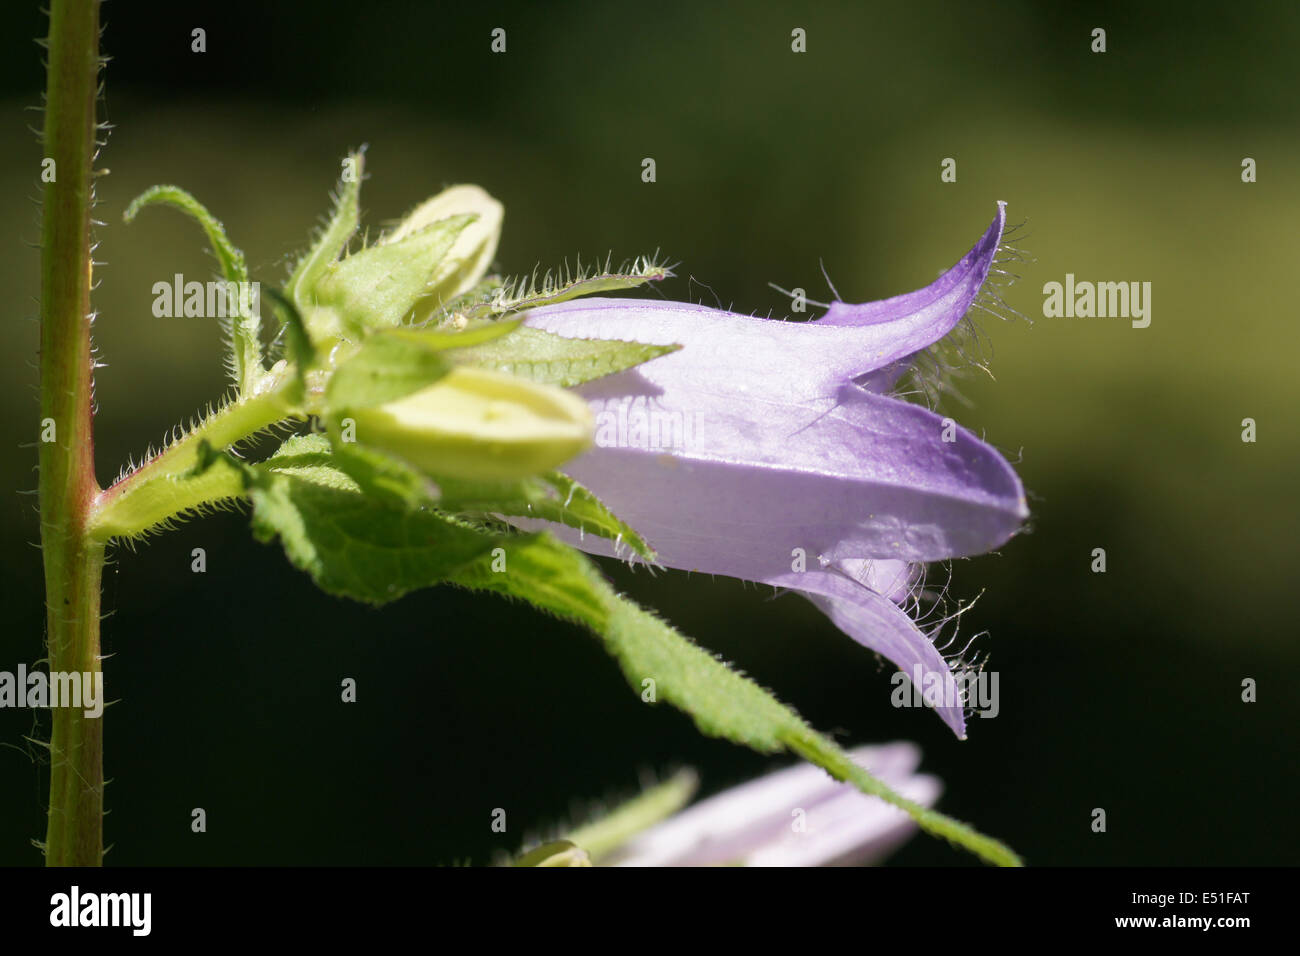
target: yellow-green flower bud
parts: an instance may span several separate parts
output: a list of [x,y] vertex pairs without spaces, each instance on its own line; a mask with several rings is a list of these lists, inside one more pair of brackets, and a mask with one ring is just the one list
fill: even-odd
[[473,185],[455,185],[421,204],[405,217],[393,231],[381,239],[380,245],[398,242],[436,222],[468,214],[476,218],[459,233],[451,248],[432,273],[425,296],[415,308],[415,321],[422,321],[435,309],[470,291],[479,283],[494,257],[501,232],[504,210],[501,204],[480,187]]
[[[431,475],[465,479],[510,480],[540,473],[565,463],[591,445],[595,425],[587,403],[574,394],[503,373],[467,366],[456,368],[426,388],[389,403],[342,412],[332,425],[336,438],[393,453]],[[341,427],[349,417],[356,428],[351,436]]]

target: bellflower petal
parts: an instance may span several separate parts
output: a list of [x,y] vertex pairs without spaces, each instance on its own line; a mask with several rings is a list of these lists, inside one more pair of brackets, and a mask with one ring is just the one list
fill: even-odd
[[[755,398],[744,402],[684,383],[649,405],[632,396],[596,399],[584,388],[596,419],[596,447],[565,467],[648,540],[666,565],[756,580],[791,568],[792,548],[803,548],[808,561],[859,558],[929,561],[981,553],[1005,543],[1027,516],[1022,488],[1012,469],[996,451],[954,424],[950,442],[943,441],[944,420],[925,409],[847,385],[838,404],[788,405]],[[644,444],[636,433],[637,420],[646,419],[645,430],[653,429],[655,418],[684,437],[679,444]]]
[[[998,202],[998,215],[979,242],[951,269],[930,285],[922,289],[880,301],[855,305],[838,302],[832,303],[826,314],[816,321],[825,325],[860,325],[891,321],[898,315],[924,314],[936,310],[950,318],[954,309],[960,309],[960,315],[964,315],[986,279],[996,253],[1005,225],[1005,202]],[[942,336],[936,336],[905,357],[874,370],[858,379],[859,383],[868,390],[881,394],[891,391],[899,379],[911,366],[916,354]],[[952,325],[947,325],[942,334],[952,330]]]
[[[885,323],[898,327],[899,316],[931,315],[936,312],[949,315],[955,310],[959,320],[974,299],[988,274],[1005,226],[1005,202],[999,201],[997,214],[984,235],[962,259],[932,284],[922,289],[885,299],[863,304],[832,303],[826,314],[817,320],[819,324],[856,326]],[[953,327],[954,319],[941,334],[919,344],[914,352],[931,344]],[[925,324],[911,318],[910,325],[919,327]]]
[[885,596],[838,572],[809,570],[764,578],[763,583],[799,591],[824,613],[837,627],[856,641],[895,664],[911,678],[920,673],[922,687],[933,688],[934,700],[927,700],[959,739],[965,739],[965,720],[961,690],[949,665],[932,641],[898,605]]
[[844,559],[834,563],[836,567],[847,576],[896,603],[901,603],[911,595],[913,588],[921,576],[921,566],[910,562],[887,560]]
[[[702,866],[740,863],[753,866],[809,866],[839,863],[864,863],[877,861],[912,833],[914,825],[906,813],[830,778],[815,766],[801,765],[772,773],[699,802],[641,834],[620,849],[611,863],[618,866]],[[936,778],[915,774],[921,751],[909,742],[852,749],[850,758],[901,794],[924,805],[932,805],[943,789]]]

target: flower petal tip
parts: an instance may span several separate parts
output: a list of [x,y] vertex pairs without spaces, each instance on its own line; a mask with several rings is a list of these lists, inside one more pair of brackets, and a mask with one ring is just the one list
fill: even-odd
[[836,300],[814,324],[822,326],[844,326],[869,329],[887,342],[887,346],[875,351],[871,367],[857,370],[860,375],[875,371],[882,379],[872,391],[885,391],[910,363],[911,357],[936,343],[954,329],[977,300],[997,256],[1006,223],[1005,201],[998,201],[996,214],[985,232],[967,253],[930,285],[912,292],[873,302],[852,304]]

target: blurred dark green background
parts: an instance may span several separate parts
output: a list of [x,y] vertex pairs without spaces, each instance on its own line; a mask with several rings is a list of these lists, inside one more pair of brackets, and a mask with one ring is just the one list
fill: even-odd
[[[1036,864],[1297,863],[1296,627],[1297,313],[1291,293],[1300,205],[1294,64],[1300,9],[1284,4],[991,4],[540,4],[112,3],[104,7],[109,143],[103,152],[96,307],[99,480],[223,390],[217,330],[202,321],[153,318],[151,284],[176,272],[205,279],[212,271],[199,230],[170,211],[121,225],[124,204],[153,182],[185,185],[222,218],[261,281],[276,282],[323,212],[345,150],[369,144],[365,213],[374,228],[449,182],[480,182],[507,206],[499,263],[510,272],[587,256],[662,251],[681,266],[662,292],[764,313],[784,306],[768,281],[826,296],[819,260],[849,302],[879,298],[922,286],[971,246],[1003,198],[1034,261],[1005,296],[1030,322],[981,319],[993,375],[973,374],[945,409],[1015,457],[1032,498],[1032,529],[994,555],[955,564],[953,595],[982,598],[966,620],[1001,675],[1002,712],[958,743],[931,713],[890,708],[888,671],[798,598],[701,576],[612,573],[631,592],[849,743],[913,738],[948,786],[941,808],[1002,838]],[[683,715],[643,705],[592,638],[505,603],[434,590],[377,611],[322,596],[272,548],[252,543],[240,514],[192,522],[117,559],[106,575],[104,641],[112,707],[105,725],[109,863],[422,863],[488,859],[591,800],[631,794],[644,774],[694,764],[710,791],[779,764],[698,735]],[[41,583],[34,502],[36,342],[38,143],[25,127],[39,125],[41,17],[33,4],[9,4],[0,61],[4,246],[3,507],[3,670],[42,657]],[[24,737],[48,732],[28,711],[0,711],[0,863],[36,864],[48,771]],[[1152,282],[1153,323],[1142,331],[1119,319],[1043,319],[1041,286],[1070,272],[1081,279]],[[923,836],[893,857],[897,863],[971,863],[969,858]],[[341,678],[358,679],[359,704],[339,703]],[[190,833],[190,808],[207,809],[209,833]],[[1109,573],[1089,572],[1092,548],[1107,548]],[[208,573],[190,573],[191,548],[207,549]],[[490,832],[492,808],[507,808],[509,833]],[[489,53],[489,32],[507,29],[507,54]],[[190,53],[191,28],[206,28],[208,53]],[[940,183],[942,158],[957,158],[958,183]],[[791,28],[807,30],[808,53],[790,53]],[[1108,53],[1088,51],[1095,26],[1108,30]],[[1258,443],[1240,442],[1242,418],[1258,420]],[[1108,833],[1090,832],[1092,808],[1108,810]],[[1245,677],[1259,681],[1259,703],[1240,702]],[[1245,156],[1258,160],[1258,183],[1239,180]],[[658,182],[641,183],[640,161],[656,158]]]

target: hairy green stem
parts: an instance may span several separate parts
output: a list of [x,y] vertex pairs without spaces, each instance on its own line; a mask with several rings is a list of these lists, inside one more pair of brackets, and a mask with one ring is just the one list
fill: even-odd
[[[53,706],[50,751],[51,780],[45,851],[47,866],[99,866],[102,858],[103,766],[102,716],[90,716],[74,701],[72,706]],[[58,579],[52,582],[47,571],[49,636],[47,640],[50,673],[81,673],[81,687],[90,685],[87,679],[101,670],[99,634],[101,578],[104,558],[103,544],[87,543],[80,547],[63,551]]]
[[[99,673],[99,613],[103,547],[86,539],[87,516],[99,489],[94,475],[90,327],[92,161],[96,150],[95,102],[99,64],[98,0],[54,0],[51,4],[44,137],[45,159],[53,161],[53,178],[45,184],[42,211],[40,403],[42,441],[39,454],[39,499],[47,610],[47,645],[49,672]],[[45,852],[47,865],[100,865],[102,858],[103,776],[101,719],[86,717],[79,706],[54,708],[50,749],[51,785]]]
[[95,541],[104,542],[116,537],[133,537],[164,525],[172,518],[216,502],[242,496],[244,485],[236,472],[224,469],[210,469],[197,477],[188,475],[198,462],[199,447],[205,441],[217,450],[225,448],[287,418],[297,417],[284,393],[295,385],[291,378],[285,378],[284,385],[234,402],[216,412],[167,448],[97,496],[88,520],[87,532]]

